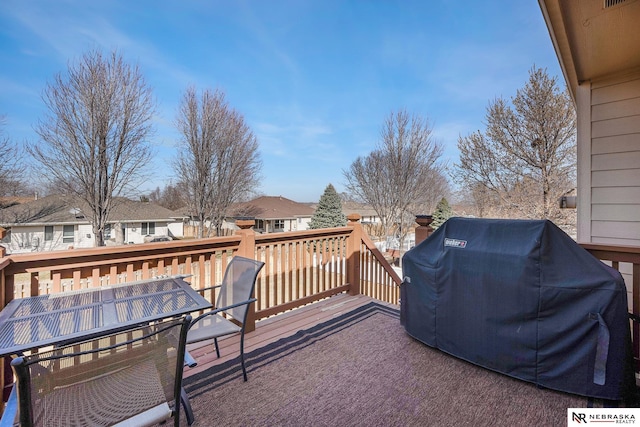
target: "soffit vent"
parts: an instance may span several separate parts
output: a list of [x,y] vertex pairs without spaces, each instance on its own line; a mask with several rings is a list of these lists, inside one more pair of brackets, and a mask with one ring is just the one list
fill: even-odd
[[604,0],[604,9],[605,9],[616,6],[623,3],[627,2],[629,0]]

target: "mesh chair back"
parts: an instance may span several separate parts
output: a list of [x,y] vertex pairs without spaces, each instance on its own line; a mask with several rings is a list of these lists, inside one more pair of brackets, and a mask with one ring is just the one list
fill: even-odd
[[[258,273],[265,263],[240,256],[235,256],[227,266],[218,297],[216,307],[225,307],[245,301],[249,299],[253,293]],[[245,315],[248,309],[248,304],[223,311],[238,321],[244,322]]]
[[79,343],[62,347],[49,351],[16,358],[11,363],[17,377],[20,424],[24,426],[82,425],[105,426],[128,420],[137,415],[136,425],[157,422],[174,416],[178,426],[180,390],[181,386],[187,327],[191,320],[190,315],[184,318],[166,321]]

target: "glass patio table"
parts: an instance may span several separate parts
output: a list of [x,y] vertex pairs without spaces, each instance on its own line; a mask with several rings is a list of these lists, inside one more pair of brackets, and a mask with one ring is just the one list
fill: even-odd
[[0,313],[0,357],[21,354],[28,350],[54,345],[62,345],[78,342],[124,330],[155,321],[209,308],[212,304],[205,299],[183,279],[189,276],[181,275],[157,278],[102,287],[12,300]]

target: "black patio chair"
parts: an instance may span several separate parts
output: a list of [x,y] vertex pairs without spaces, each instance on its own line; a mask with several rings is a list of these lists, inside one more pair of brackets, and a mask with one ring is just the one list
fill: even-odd
[[[205,288],[204,290],[220,288],[215,308],[192,320],[187,337],[187,343],[190,344],[213,339],[217,357],[221,357],[217,338],[234,334],[240,334],[240,358],[244,381],[247,381],[247,376],[244,358],[244,334],[249,305],[257,300],[252,297],[257,277],[265,263],[240,256],[235,256],[227,266],[221,285]],[[188,424],[193,424],[194,417],[188,396],[182,389],[181,398]],[[197,361],[187,352],[187,358],[184,363],[185,366],[193,367],[197,365]]]
[[187,329],[191,321],[191,315],[186,317],[159,322],[39,353],[15,358],[11,363],[17,379],[11,398],[2,417],[2,422],[18,422],[22,426],[82,425],[101,426],[113,425],[144,426],[153,425],[174,418],[174,426],[179,426],[180,400]]
[[226,268],[222,284],[211,288],[220,288],[215,308],[194,319],[191,324],[187,337],[187,344],[213,339],[218,359],[220,355],[218,343],[218,338],[233,334],[240,334],[240,359],[243,372],[244,381],[247,381],[247,376],[244,358],[244,334],[249,305],[257,300],[252,297],[257,277],[265,263],[240,256],[234,256]]

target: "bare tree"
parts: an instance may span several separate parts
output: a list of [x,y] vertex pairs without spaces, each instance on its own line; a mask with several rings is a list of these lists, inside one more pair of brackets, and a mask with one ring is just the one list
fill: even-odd
[[443,165],[438,162],[442,154],[442,146],[432,138],[432,130],[428,121],[418,116],[409,114],[404,110],[389,114],[382,128],[380,145],[367,156],[357,158],[351,165],[349,169],[343,172],[347,181],[346,189],[357,198],[372,206],[380,218],[387,235],[397,235],[401,244],[415,218],[415,214],[431,211],[437,202],[445,195],[448,185],[443,173]]
[[[23,167],[18,163],[18,159],[22,158],[22,151],[18,145],[14,143],[4,131],[6,120],[4,116],[0,116],[0,197],[26,195],[29,191],[28,187],[23,181]],[[2,207],[2,203],[0,203],[0,208]]]
[[117,52],[105,57],[98,51],[90,51],[82,56],[78,62],[69,66],[66,74],[58,74],[44,90],[43,99],[49,114],[37,124],[36,130],[41,139],[40,143],[31,145],[29,150],[49,179],[57,182],[62,192],[75,195],[87,203],[91,211],[84,214],[91,220],[96,246],[104,246],[104,230],[117,196],[127,195],[142,178],[142,167],[148,163],[151,153],[147,140],[151,133],[151,120],[156,108],[151,89],[146,83],[138,67],[127,64]]
[[5,135],[4,128],[5,120],[3,116],[0,116],[0,159],[3,159],[0,162],[0,196],[4,196],[6,191],[5,189],[8,181],[11,177],[11,166],[7,160],[15,158],[12,154],[13,148],[10,143],[8,136]]
[[[533,67],[530,73],[528,82],[512,99],[512,107],[502,98],[490,103],[486,114],[487,126],[485,133],[476,132],[468,136],[459,138],[460,161],[456,174],[460,179],[460,183],[469,188],[485,202],[490,199],[497,201],[494,211],[511,216],[530,218],[543,218],[556,219],[563,215],[558,208],[557,198],[575,186],[576,150],[575,138],[576,132],[576,120],[574,107],[567,91],[558,89],[556,78],[549,77],[545,70]],[[487,192],[491,192],[492,196],[488,197]]]
[[175,165],[177,176],[186,185],[189,208],[199,224],[199,237],[204,237],[206,220],[212,222],[206,234],[210,234],[213,228],[218,236],[228,209],[233,203],[243,200],[246,195],[255,190],[258,181],[261,164],[259,157],[257,139],[246,123],[242,115],[228,105],[223,92],[206,90],[198,96],[195,88],[191,87],[185,91],[177,116],[176,125],[182,136],[179,155]]
[[186,194],[185,185],[182,183],[175,184],[169,183],[162,190],[158,187],[148,195],[148,199],[152,202],[171,210],[177,210],[186,207],[187,203],[184,199],[184,194]]

